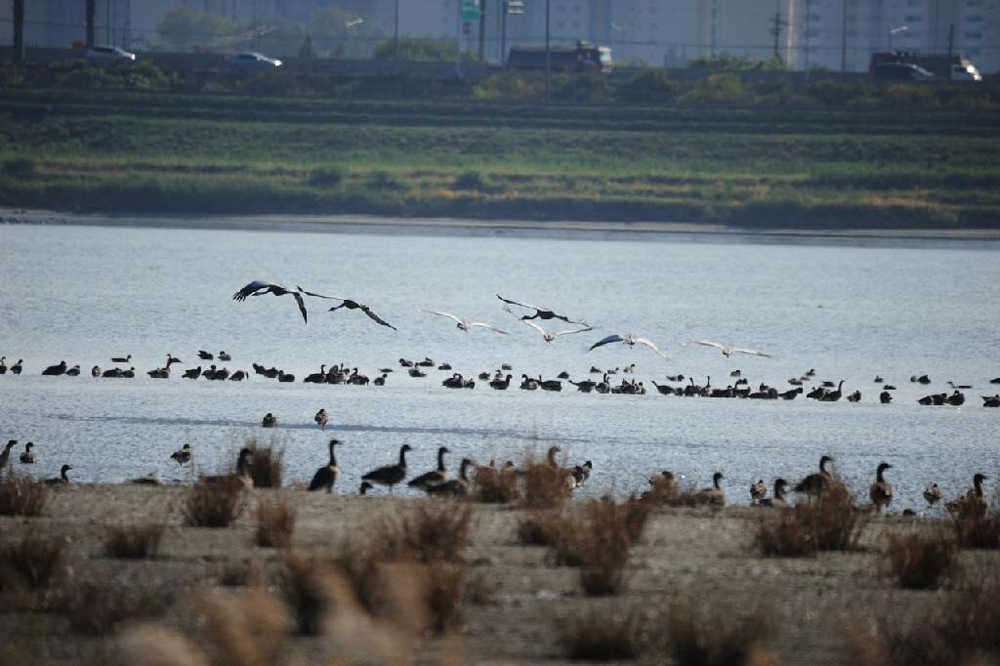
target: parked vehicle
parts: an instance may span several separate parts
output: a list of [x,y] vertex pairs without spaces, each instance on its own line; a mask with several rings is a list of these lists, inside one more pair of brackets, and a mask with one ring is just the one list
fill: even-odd
[[87,49],[86,56],[88,60],[117,62],[136,61],[136,54],[115,46],[95,46]]
[[963,81],[982,81],[982,75],[969,58],[957,54],[947,55],[923,55],[902,51],[893,51],[872,53],[869,72],[876,76],[876,68],[891,64],[909,64],[917,66],[927,71],[940,80]]
[[872,75],[876,80],[885,81],[928,81],[936,79],[934,75],[918,65],[906,63],[886,63],[875,66],[872,71]]
[[[548,57],[551,69],[555,71],[580,72],[594,72],[610,74],[613,68],[610,47],[592,45],[581,41],[574,47],[550,47]],[[518,46],[511,49],[506,66],[517,69],[545,69],[547,60],[545,47],[522,47]]]
[[229,63],[242,68],[255,69],[272,69],[282,66],[282,61],[268,57],[258,52],[245,52],[227,56],[226,61]]

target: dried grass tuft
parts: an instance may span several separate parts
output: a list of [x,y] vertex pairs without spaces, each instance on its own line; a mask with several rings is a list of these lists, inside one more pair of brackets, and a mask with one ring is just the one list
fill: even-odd
[[886,551],[887,567],[890,574],[902,589],[934,590],[955,577],[959,570],[959,551],[954,538],[949,534],[939,532],[930,534],[889,535]]
[[474,491],[473,496],[476,501],[484,503],[495,503],[508,504],[518,501],[521,495],[518,482],[519,473],[515,468],[496,469],[488,467],[481,467],[476,470],[473,480]]
[[126,621],[161,616],[172,602],[172,595],[168,589],[154,590],[115,586],[105,582],[87,581],[69,583],[62,588],[55,601],[54,610],[63,614],[73,629],[82,633],[94,635],[107,634]]
[[0,549],[0,590],[29,591],[45,588],[63,571],[63,556],[65,544],[62,539],[39,537],[27,534],[18,542],[6,546]]
[[418,502],[415,507],[402,515],[386,518],[376,526],[372,542],[380,542],[383,559],[391,561],[413,561],[427,564],[436,561],[452,562],[461,561],[461,552],[470,542],[470,532],[472,525],[472,507],[452,501],[433,501]]
[[164,525],[151,523],[146,525],[120,526],[107,526],[104,545],[104,552],[111,557],[126,559],[155,558],[164,530]]
[[775,628],[768,619],[768,614],[762,609],[756,609],[743,617],[735,615],[728,604],[721,599],[695,606],[692,602],[676,602],[670,609],[667,622],[668,642],[668,651],[675,663],[693,666],[734,666],[770,663],[770,645],[775,633]]
[[247,445],[251,452],[250,461],[250,473],[255,488],[281,488],[284,468],[284,449],[272,445],[266,446],[260,445],[254,440],[250,440]]
[[214,662],[218,664],[238,664],[242,666],[264,666],[280,663],[285,640],[290,632],[291,624],[283,607],[274,596],[260,591],[251,591],[239,594],[205,594],[198,597],[194,604],[204,620],[205,635],[213,649]]
[[243,493],[244,487],[242,481],[235,477],[225,477],[214,480],[203,479],[194,484],[188,492],[183,512],[187,524],[194,527],[222,528],[231,525],[242,513],[246,505]]
[[1000,549],[1000,512],[996,505],[988,507],[985,502],[966,501],[961,503],[958,510],[953,517],[956,540],[960,547],[972,549]]
[[258,547],[275,547],[284,548],[290,546],[295,527],[296,515],[295,509],[286,500],[276,500],[269,503],[262,501],[257,506],[257,527],[255,535],[255,542]]
[[11,516],[36,516],[41,514],[44,508],[47,489],[44,484],[38,483],[26,476],[18,476],[12,464],[5,472],[0,473],[0,515]]
[[846,487],[840,484],[829,486],[823,495],[812,503],[800,504],[789,510],[779,510],[762,514],[756,523],[753,541],[754,548],[762,555],[768,557],[800,557],[814,555],[817,550],[824,551],[832,550],[845,551],[855,549],[867,522],[867,513],[854,507]]
[[568,621],[560,623],[558,627],[558,638],[564,654],[568,659],[578,661],[620,661],[637,659],[641,654],[643,646],[636,612],[630,610],[623,613],[606,610],[590,609],[584,613]]

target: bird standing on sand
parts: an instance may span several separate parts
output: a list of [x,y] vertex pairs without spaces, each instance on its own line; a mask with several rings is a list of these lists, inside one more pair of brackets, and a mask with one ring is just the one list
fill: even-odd
[[892,467],[890,464],[883,462],[878,465],[877,471],[876,482],[871,486],[869,495],[877,513],[881,513],[885,507],[889,505],[893,498],[893,489],[891,484],[884,479],[884,471]]
[[434,485],[428,485],[423,488],[429,495],[462,497],[468,495],[468,487],[467,468],[473,464],[471,460],[467,458],[463,458],[460,465],[459,478],[450,480]]
[[606,337],[591,346],[588,350],[589,351],[601,346],[612,343],[619,342],[623,343],[631,347],[637,344],[641,344],[647,346],[663,359],[669,360],[669,357],[658,348],[653,342],[648,339],[630,334],[623,336],[617,334],[613,334]]
[[412,450],[408,444],[405,444],[400,448],[398,464],[385,466],[376,469],[369,472],[362,476],[362,480],[371,482],[376,484],[388,486],[391,492],[394,486],[405,479],[407,469],[405,457],[406,453]]
[[312,479],[308,491],[316,491],[325,488],[328,493],[332,493],[332,489],[340,472],[336,462],[335,453],[335,446],[340,445],[339,441],[332,438],[329,442],[329,463],[325,466],[318,469]]
[[[303,296],[305,295],[320,298],[331,299],[331,297],[307,291],[298,286],[291,288],[276,284],[262,281],[252,281],[233,294],[232,299],[243,302],[248,296],[259,296],[269,293],[278,296],[291,294],[296,300],[299,310],[303,317],[304,322],[307,323],[307,311],[305,307]],[[207,358],[201,355],[208,352],[200,352],[199,356],[206,360],[211,360],[210,354]]]
[[186,464],[186,463],[191,461],[192,457],[192,451],[189,443],[185,443],[182,448],[174,452],[170,457],[180,465]]
[[483,328],[494,331],[495,333],[507,335],[507,332],[496,328],[489,324],[481,322],[475,322],[446,312],[427,310],[422,310],[426,313],[449,318],[457,322],[457,329],[467,332],[472,328]]
[[425,490],[427,487],[440,484],[446,481],[446,470],[444,462],[444,455],[450,452],[447,447],[442,446],[438,449],[437,462],[438,460],[437,468],[420,475],[409,481],[407,486]]
[[832,474],[826,470],[826,465],[830,462],[834,462],[830,456],[823,455],[820,460],[819,467],[821,472],[808,475],[793,488],[794,492],[807,494],[810,498],[819,497],[833,480]]

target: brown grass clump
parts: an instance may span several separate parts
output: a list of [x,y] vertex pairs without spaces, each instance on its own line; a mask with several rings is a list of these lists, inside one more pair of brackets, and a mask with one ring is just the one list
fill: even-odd
[[146,525],[120,526],[107,526],[104,547],[105,553],[111,557],[127,559],[155,558],[164,530],[164,525],[151,523]]
[[259,502],[257,510],[257,527],[255,535],[255,544],[261,547],[288,547],[291,543],[295,525],[296,515],[295,509],[284,500],[278,500],[271,503]]
[[567,622],[561,622],[558,627],[559,641],[567,658],[571,660],[590,661],[618,661],[638,659],[642,650],[642,640],[635,611],[620,613],[591,609]]
[[484,503],[497,503],[506,504],[514,502],[520,499],[520,491],[518,485],[518,472],[515,468],[497,469],[486,467],[481,467],[476,470],[473,479],[474,497],[476,501]]
[[867,514],[855,508],[845,486],[838,484],[829,487],[822,497],[809,504],[800,504],[789,510],[778,510],[762,515],[757,522],[752,545],[761,555],[769,557],[798,557],[814,555],[817,550],[852,550],[856,547],[867,520]]
[[463,564],[436,563],[427,566],[420,572],[422,576],[423,596],[426,605],[428,628],[436,634],[443,634],[462,627],[464,603],[468,595],[467,567]]
[[384,559],[391,561],[415,561],[424,564],[439,561],[453,562],[461,561],[461,551],[470,544],[470,531],[472,524],[472,508],[452,501],[426,501],[417,503],[415,508],[397,517],[387,518],[377,526],[372,543],[380,543]]
[[540,546],[553,545],[558,538],[556,532],[567,523],[557,510],[536,510],[530,512],[518,521],[517,532],[517,541],[523,545]]
[[901,588],[908,589],[932,590],[937,589],[947,580],[952,578],[957,574],[959,567],[957,546],[953,536],[943,533],[935,533],[926,535],[917,534],[899,535],[893,534],[889,535],[886,553],[887,563],[889,572]]
[[244,485],[237,477],[227,477],[211,481],[201,480],[193,485],[189,491],[183,513],[187,524],[191,526],[217,528],[228,527],[240,516],[245,508],[246,502],[243,496]]
[[10,544],[0,549],[0,590],[12,590],[16,591],[35,590],[47,587],[63,570],[63,560],[64,542],[60,539],[39,537],[27,534],[17,543]]
[[571,495],[571,489],[566,480],[566,471],[548,464],[529,461],[523,473],[524,491],[522,503],[525,508],[553,508],[558,506]]
[[936,604],[931,612],[915,617],[901,618],[897,607],[887,608],[882,616],[874,618],[865,625],[853,625],[847,636],[848,642],[862,666],[937,666],[941,664],[993,664],[1000,653],[1000,587],[993,587],[971,586],[952,593],[947,599]]
[[117,648],[120,658],[118,663],[133,666],[209,666],[209,661],[199,648],[177,631],[154,623],[142,623],[130,627],[123,631],[117,642]]
[[327,615],[331,608],[334,595],[331,589],[330,574],[326,567],[320,563],[305,560],[291,553],[286,559],[279,580],[279,584],[286,602],[293,611],[299,634],[309,636],[321,634]]
[[284,451],[273,446],[260,446],[254,441],[250,441],[247,446],[251,452],[250,462],[251,460],[250,472],[255,488],[280,488],[282,484],[284,465],[283,461]]
[[63,614],[73,629],[82,633],[96,635],[107,634],[126,621],[161,616],[172,601],[172,595],[165,589],[155,591],[114,586],[105,582],[88,581],[67,584],[57,596],[52,610]]
[[266,666],[279,663],[285,639],[290,633],[290,622],[282,606],[272,595],[258,591],[237,594],[203,594],[196,599],[195,605],[204,621],[205,635],[212,648],[213,662],[220,665],[238,664],[242,666]]
[[974,549],[1000,549],[1000,511],[995,506],[991,508],[984,503],[967,501],[961,504],[959,509],[953,517],[956,540],[960,547]]
[[18,477],[12,464],[5,473],[0,473],[0,515],[11,516],[15,515],[26,516],[36,516],[41,514],[45,504],[47,487],[43,484],[37,483],[29,477]]
[[736,666],[753,664],[770,663],[770,644],[773,639],[775,631],[765,610],[759,608],[742,617],[735,616],[725,601],[719,599],[699,606],[688,603],[673,604],[668,617],[668,651],[675,663],[687,666]]

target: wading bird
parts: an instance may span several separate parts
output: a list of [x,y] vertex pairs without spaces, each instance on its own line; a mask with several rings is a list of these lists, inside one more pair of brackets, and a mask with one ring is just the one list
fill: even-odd
[[547,331],[533,322],[523,319],[522,322],[538,331],[542,335],[544,340],[549,343],[553,342],[556,337],[563,335],[592,331],[594,329],[588,326],[578,329],[559,331]]
[[757,350],[735,347],[725,344],[717,342],[704,340],[705,341],[692,341],[696,344],[712,347],[720,349],[724,356],[729,357],[733,354],[740,354],[770,358],[771,355]]
[[426,313],[449,318],[455,321],[458,329],[468,333],[470,328],[483,328],[491,330],[499,334],[507,334],[507,332],[496,328],[491,325],[481,322],[474,322],[449,313],[439,311],[423,310]]
[[664,353],[651,341],[645,338],[636,336],[632,334],[628,334],[624,337],[617,334],[613,334],[604,338],[591,346],[588,350],[589,351],[601,346],[612,343],[619,342],[623,343],[631,347],[637,344],[642,344],[647,346],[663,359],[669,360],[669,357]]
[[[530,316],[524,315],[519,319],[526,320],[539,318],[543,320],[555,319],[559,319],[572,324],[580,324],[588,327],[587,322],[572,320],[565,316],[557,314],[553,311],[508,299],[496,294],[497,298],[506,304],[513,305],[527,309],[535,310],[535,314]],[[504,307],[509,312],[510,308]]]
[[306,291],[297,286],[293,289],[276,284],[262,281],[253,281],[234,293],[232,299],[239,301],[243,301],[250,296],[259,296],[269,293],[278,296],[291,294],[295,299],[299,309],[303,317],[304,322],[307,323],[307,312],[304,303],[303,295],[327,299],[332,297]]

